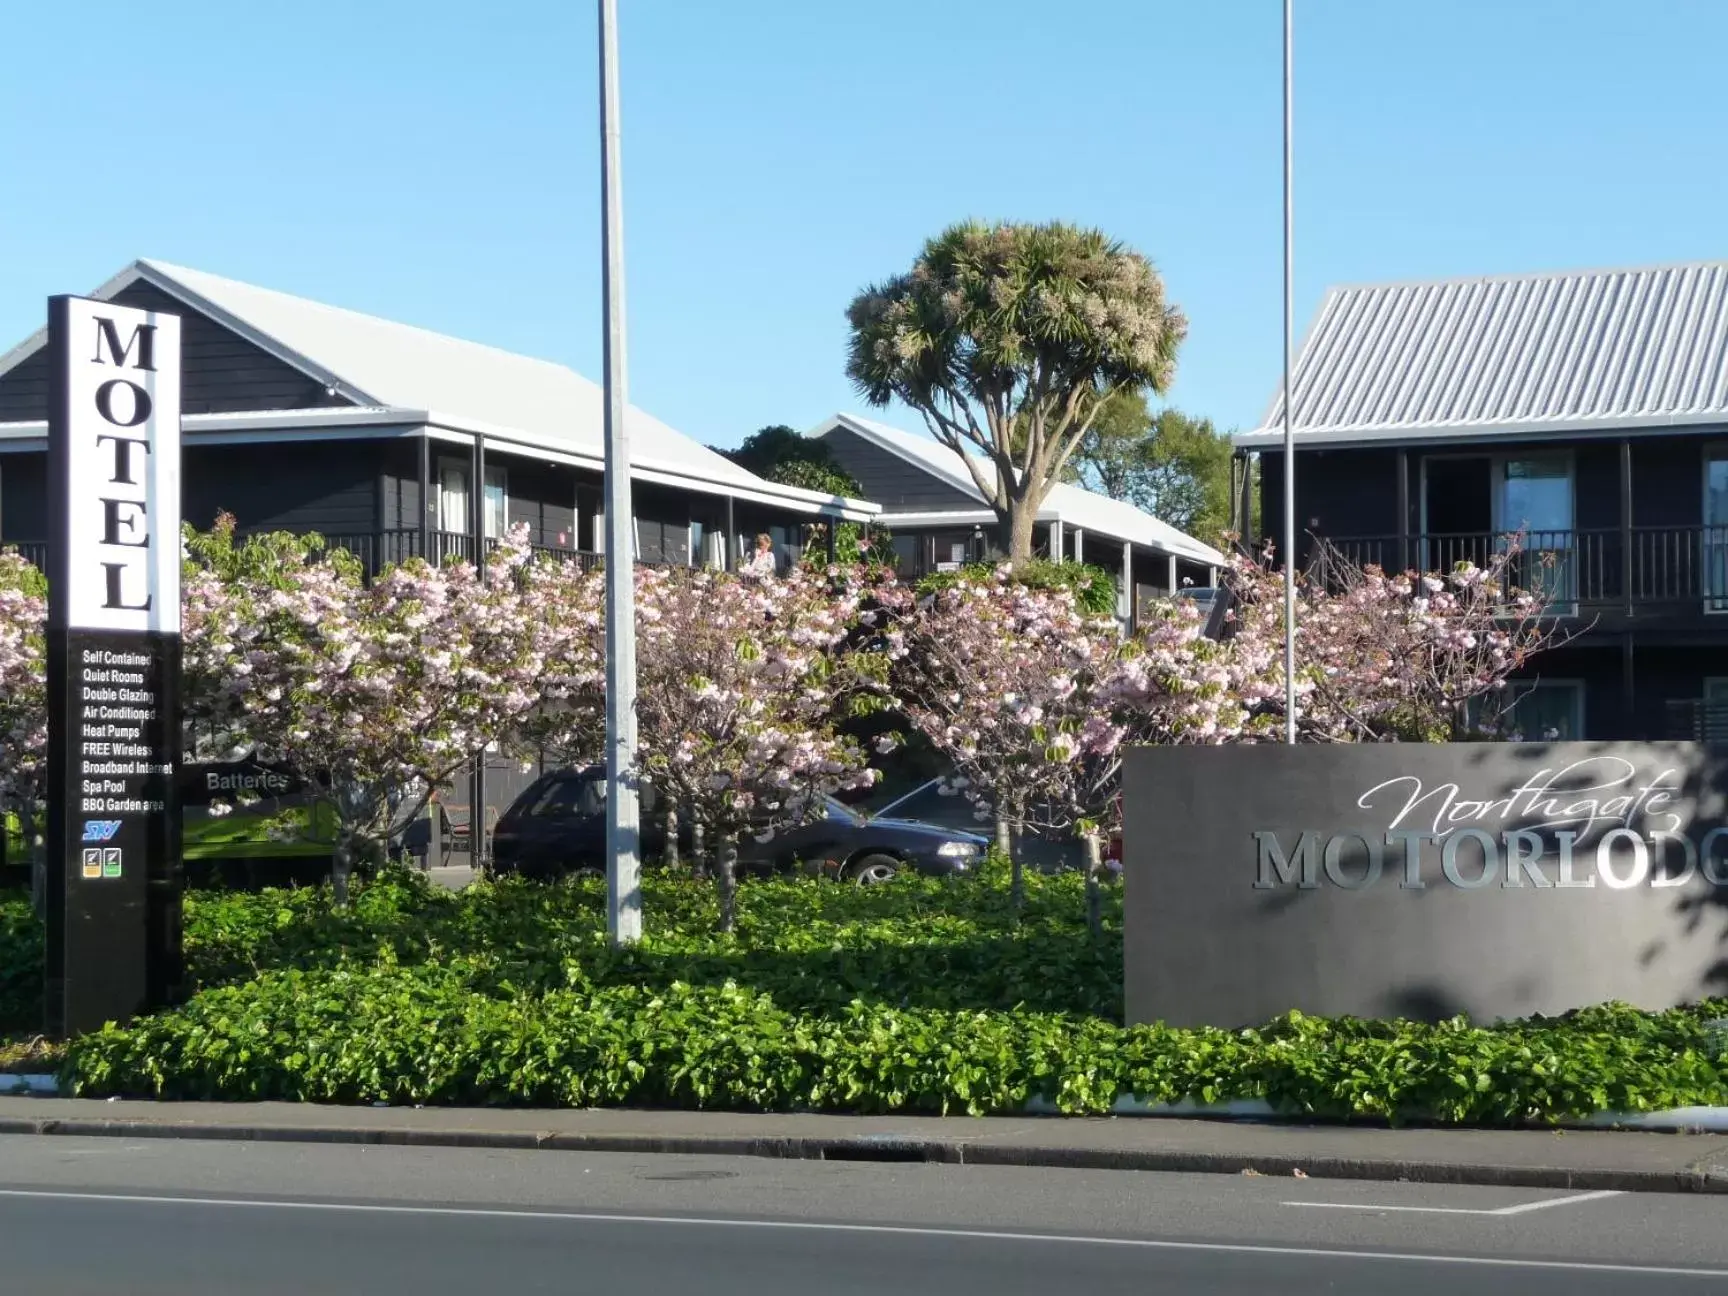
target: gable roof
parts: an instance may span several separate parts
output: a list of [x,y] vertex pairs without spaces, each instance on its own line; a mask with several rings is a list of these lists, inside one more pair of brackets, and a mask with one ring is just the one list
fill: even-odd
[[[1049,490],[1039,514],[1041,520],[1056,520],[1090,533],[1143,545],[1159,551],[1213,566],[1225,566],[1226,560],[1220,552],[1132,505],[1070,483],[1058,483]],[[806,434],[818,438],[838,429],[850,431],[958,490],[982,507],[989,507],[958,453],[934,440],[855,415],[838,413]],[[996,470],[980,456],[971,456],[989,478]],[[893,513],[884,512],[883,521],[892,526]]]
[[[1329,289],[1293,363],[1292,435],[1307,444],[1567,433],[1728,423],[1728,262],[1702,262],[1646,268],[1482,277]],[[1275,447],[1282,441],[1282,400],[1275,394],[1261,427],[1234,439],[1243,448]]]
[[[364,407],[421,412],[440,425],[504,435],[519,434],[531,442],[604,459],[603,388],[564,366],[156,260],[140,259],[91,294],[102,300],[143,279],[153,284]],[[848,513],[874,514],[875,506],[766,481],[632,405],[625,414],[633,464],[705,483],[783,498],[790,504],[843,503]],[[45,329],[0,359],[0,375],[39,349],[46,341]]]

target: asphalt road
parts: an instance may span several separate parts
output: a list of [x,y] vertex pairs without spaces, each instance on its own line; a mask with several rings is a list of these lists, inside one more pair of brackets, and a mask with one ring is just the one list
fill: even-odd
[[1584,1194],[1443,1186],[1095,1171],[598,1154],[0,1136],[0,1268],[5,1290],[42,1295],[116,1293],[187,1296],[533,1293],[695,1292],[729,1296],[986,1291],[1003,1296],[1071,1290],[1106,1293],[1452,1295],[1728,1292],[1728,1204],[1721,1196]]

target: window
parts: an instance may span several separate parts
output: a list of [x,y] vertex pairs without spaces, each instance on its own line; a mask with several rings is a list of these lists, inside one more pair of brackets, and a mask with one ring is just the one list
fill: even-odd
[[[471,531],[469,504],[470,465],[455,459],[441,459],[436,483],[438,527],[440,531],[467,536]],[[482,523],[485,536],[491,539],[501,538],[508,529],[508,511],[507,466],[500,464],[489,464],[485,467]]]
[[[604,814],[609,785],[603,771],[592,775],[571,777],[558,780],[566,789],[556,795],[565,798],[565,804],[576,807],[575,813],[586,816]],[[658,797],[653,785],[643,779],[639,786],[639,814],[645,816],[656,812],[659,806]],[[538,808],[541,802],[537,802],[530,814],[551,814],[568,812],[555,809],[544,811]],[[546,797],[555,795],[549,790]]]
[[468,469],[458,460],[445,459],[440,461],[437,482],[437,513],[439,530],[450,533],[465,534],[469,532],[468,515]]
[[1512,683],[1509,688],[1509,698],[1499,727],[1503,737],[1510,741],[1575,741],[1584,737],[1584,695],[1582,683],[1575,681],[1542,681],[1531,684]]
[[508,530],[508,507],[507,470],[504,465],[487,465],[485,469],[484,520],[485,536],[490,539],[501,539]]
[[1705,610],[1709,612],[1728,612],[1728,446],[1716,446],[1709,451],[1705,465],[1704,534],[1703,538]]
[[1573,491],[1571,458],[1564,454],[1499,459],[1496,466],[1496,511],[1498,528],[1507,531],[1525,530],[1531,534],[1533,544],[1536,537],[1558,533],[1570,533],[1573,528]]
[[570,816],[589,817],[600,813],[604,808],[604,783],[589,779],[565,777],[549,781],[526,811],[530,817],[553,818]]
[[1542,593],[1557,604],[1576,601],[1573,471],[1571,457],[1563,453],[1537,456],[1500,458],[1495,461],[1495,525],[1500,534],[1523,533],[1523,552],[1518,556],[1516,580],[1524,588]]

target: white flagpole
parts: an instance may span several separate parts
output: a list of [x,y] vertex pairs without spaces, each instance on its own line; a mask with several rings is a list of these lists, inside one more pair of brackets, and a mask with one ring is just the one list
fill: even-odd
[[623,263],[616,0],[599,0],[603,218],[605,517],[607,832],[607,905],[609,938],[614,945],[634,944],[642,935],[639,845],[640,841],[637,757],[633,513],[627,426],[626,342]]
[[1283,110],[1284,138],[1284,207],[1283,214],[1284,248],[1283,307],[1284,350],[1282,411],[1283,421],[1283,551],[1285,575],[1285,624],[1284,663],[1286,702],[1285,742],[1296,743],[1297,722],[1295,664],[1296,573],[1295,516],[1296,505],[1294,447],[1291,405],[1292,390],[1291,381],[1293,331],[1292,297],[1293,233],[1293,172],[1292,127],[1293,105],[1292,0],[1284,0],[1284,99]]

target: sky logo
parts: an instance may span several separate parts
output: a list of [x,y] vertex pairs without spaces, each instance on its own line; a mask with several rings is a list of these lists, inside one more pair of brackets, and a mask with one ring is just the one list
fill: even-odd
[[111,840],[117,833],[121,825],[120,821],[112,820],[103,821],[87,821],[84,825],[83,842],[105,842]]

